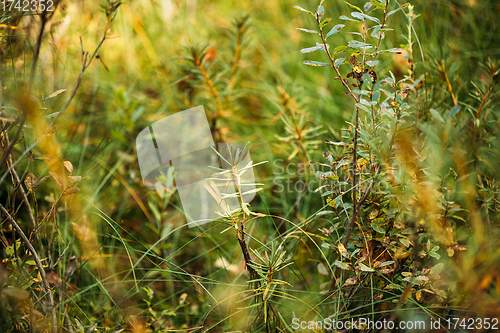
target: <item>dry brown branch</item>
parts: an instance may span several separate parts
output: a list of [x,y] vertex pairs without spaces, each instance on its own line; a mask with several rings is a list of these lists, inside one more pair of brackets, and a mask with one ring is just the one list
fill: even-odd
[[44,288],[46,289],[48,296],[48,301],[51,313],[51,333],[57,333],[57,320],[55,310],[55,305],[54,301],[53,296],[50,290],[50,286],[47,280],[45,271],[42,264],[40,259],[36,251],[26,236],[21,228],[15,220],[11,216],[7,210],[0,203],[0,209],[7,218],[11,223],[21,237],[25,246],[31,253],[33,257],[40,274]]

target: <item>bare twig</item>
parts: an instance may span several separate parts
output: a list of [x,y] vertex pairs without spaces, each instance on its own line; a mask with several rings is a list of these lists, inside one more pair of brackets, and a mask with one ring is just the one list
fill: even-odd
[[35,52],[33,57],[33,61],[32,65],[31,74],[28,91],[31,91],[32,84],[33,84],[36,67],[39,57],[40,50],[44,32],[47,21],[47,11],[43,10],[40,16],[41,20],[41,25],[37,40],[37,43],[35,48]]
[[[31,225],[31,226],[34,230],[37,226],[36,220],[33,214],[29,200],[25,190],[17,173],[15,169],[14,168],[11,170],[15,180],[17,183],[23,200],[26,206],[26,210],[28,211],[28,214]],[[12,164],[12,158],[13,157],[9,156],[9,163]],[[37,239],[37,236],[35,232],[35,239]]]
[[[320,35],[322,39],[324,46],[330,61],[340,80],[343,85],[348,91],[349,94],[355,101],[357,103],[359,102],[359,98],[355,96],[350,87],[347,81],[343,79],[341,74],[339,70],[335,65],[334,60],[330,52],[323,33],[322,28],[320,28]],[[317,20],[318,24],[320,24],[319,17]]]
[[209,87],[213,95],[216,102],[217,110],[217,118],[221,117],[223,112],[222,103],[218,92],[215,86],[215,85],[209,76],[207,71],[203,65],[202,61],[204,60],[197,55],[193,58],[195,65],[197,68],[201,73],[205,81]]
[[33,257],[40,274],[44,288],[46,289],[48,296],[48,301],[51,312],[51,329],[52,333],[57,333],[57,321],[55,309],[55,305],[52,293],[51,294],[50,286],[47,280],[45,271],[42,264],[40,259],[36,251],[26,236],[23,231],[17,223],[11,216],[5,208],[0,203],[0,209],[3,213],[8,219],[19,234],[23,240],[24,244],[30,251]]
[[11,151],[17,140],[17,139],[23,128],[24,123],[26,119],[26,111],[24,110],[23,109],[23,113],[20,118],[21,118],[19,122],[18,123],[18,128],[12,139],[11,143],[7,145],[7,146],[4,150],[2,157],[0,161],[0,168],[2,168],[7,159],[7,158],[10,154]]
[[43,138],[50,134],[54,125],[57,120],[63,113],[67,108],[71,102],[74,97],[79,86],[82,80],[84,73],[91,63],[97,54],[102,45],[106,39],[109,28],[110,23],[109,21],[105,28],[104,35],[100,42],[96,48],[93,54],[89,57],[89,53],[82,50],[82,68],[76,83],[73,89],[71,94],[68,99],[64,105],[54,118],[43,135],[39,138],[23,152],[23,153],[8,169],[4,174],[0,180],[0,185],[1,185],[10,171],[23,159],[26,154],[34,149]]
[[[17,188],[19,188],[21,194],[24,202],[27,208],[28,214],[30,220],[31,226],[34,230],[36,227],[36,220],[33,214],[29,200],[19,177],[15,169],[16,168],[11,168],[11,173],[17,185],[14,188],[14,193]],[[2,161],[4,158],[8,161],[8,165],[13,163],[12,161],[12,157],[10,153],[11,152],[6,150],[8,149],[4,149],[4,154],[3,152]],[[5,133],[4,138],[5,145],[8,145],[9,147],[13,146],[13,142],[9,144],[9,139],[7,133]],[[36,240],[36,233],[35,238]],[[2,163],[0,167],[1,168]]]
[[[251,280],[254,280],[258,278],[258,276],[254,268],[250,264],[252,263],[248,246],[246,241],[245,234],[245,226],[247,219],[246,214],[243,208],[243,217],[240,225],[237,229],[237,236],[244,258],[246,267],[250,275]],[[233,179],[235,182],[236,188],[238,192],[238,196],[240,200],[242,207],[247,204],[244,202],[243,195],[241,190],[241,186],[240,179],[238,175],[238,170],[236,165],[233,165]],[[237,227],[237,221],[235,221]]]

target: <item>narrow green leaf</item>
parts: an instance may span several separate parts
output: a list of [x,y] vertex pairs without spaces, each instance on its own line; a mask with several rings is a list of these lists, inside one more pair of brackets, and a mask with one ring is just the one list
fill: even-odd
[[334,265],[338,267],[343,270],[352,270],[352,268],[349,263],[345,262],[341,262],[337,260],[334,263]]
[[367,106],[371,106],[371,104],[367,101],[366,100],[361,98],[360,101],[360,103]]
[[457,104],[457,105],[454,106],[451,110],[450,114],[450,118],[452,118],[461,110],[461,106]]
[[331,21],[331,18],[326,18],[328,19],[323,20],[320,25],[321,29],[322,28],[326,25]]
[[394,10],[389,12],[386,16],[387,18],[391,16],[400,10],[401,10],[409,6],[409,3],[407,3],[400,6],[400,7]]
[[308,13],[314,17],[315,17],[314,13],[299,6],[293,6],[293,8],[295,8],[301,11]]
[[298,30],[303,31],[308,33],[319,34],[317,31],[303,28],[295,28]]
[[399,240],[404,246],[409,247],[411,246],[411,243],[407,240],[409,239],[402,237],[404,238],[399,238]]
[[333,211],[321,211],[317,213],[316,216],[320,216],[330,214],[335,214],[335,212]]
[[[301,49],[300,53],[309,53],[322,49],[322,47],[320,46],[316,46],[312,47]],[[323,48],[324,50],[324,47]]]
[[382,267],[389,265],[394,264],[394,261],[388,261],[384,262],[378,266],[379,268]]
[[342,52],[348,48],[348,47],[344,45],[340,45],[342,46],[339,46],[334,49],[334,53],[338,53]]
[[361,42],[354,40],[352,40],[348,42],[348,46],[354,48],[364,47],[369,48],[374,47],[370,44],[369,44]]
[[350,2],[344,1],[347,5],[354,9],[358,10],[359,12],[363,13],[363,11],[358,7],[349,3]]
[[378,91],[380,89],[384,83],[384,81],[379,81],[374,85],[373,90],[374,92]]
[[429,111],[431,116],[437,121],[438,121],[442,123],[444,123],[445,122],[441,115],[434,109],[430,109]]
[[362,23],[361,21],[350,18],[344,15],[341,15],[340,18],[342,20],[354,21],[355,22]]
[[331,66],[330,64],[316,61],[307,60],[303,62],[303,63],[310,66],[318,67]]
[[346,58],[344,57],[340,58],[335,59],[334,64],[335,67],[337,68],[341,66],[344,62]]
[[56,96],[66,91],[66,89],[61,89],[59,90],[58,90],[54,92],[45,98],[45,100],[47,100]]
[[356,103],[355,106],[366,111],[370,111],[369,110],[367,107],[360,103]]
[[345,25],[343,24],[336,24],[325,37],[326,38],[327,38],[341,31],[344,26],[345,28]]
[[372,78],[367,74],[363,74],[363,78],[364,82],[370,90],[372,87]]
[[374,0],[371,0],[370,3],[376,7],[380,9],[385,9],[384,5],[378,1]]
[[323,265],[325,264],[319,263],[318,266],[318,273],[322,275],[328,275],[328,272],[325,266]]
[[364,14],[365,13],[352,12],[351,15],[356,18],[362,20],[366,19],[377,23],[380,24],[380,20],[377,18]]
[[316,11],[316,17],[319,19],[317,20],[322,20],[323,17],[325,12],[324,8],[321,4],[320,7],[319,5]]
[[380,30],[380,26],[376,26],[373,30],[370,35],[375,38],[380,39],[384,39],[385,37],[385,33]]
[[406,54],[407,52],[405,49],[401,48],[390,48],[392,49],[384,50],[380,51],[380,53],[384,52],[388,52],[402,54]]
[[361,271],[370,272],[374,272],[375,270],[373,268],[369,267],[366,265],[362,263],[361,264],[360,262],[358,267]]

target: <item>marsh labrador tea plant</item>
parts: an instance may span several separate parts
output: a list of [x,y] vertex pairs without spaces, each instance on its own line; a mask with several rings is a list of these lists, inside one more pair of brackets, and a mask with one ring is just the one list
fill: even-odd
[[[466,249],[459,227],[461,222],[466,222],[460,213],[466,210],[452,198],[458,185],[466,175],[454,170],[465,167],[460,160],[448,161],[436,167],[436,152],[429,145],[433,130],[441,131],[438,125],[448,123],[438,111],[429,107],[428,92],[425,83],[426,66],[423,62],[416,70],[414,59],[415,51],[425,60],[412,24],[419,17],[414,12],[414,6],[386,0],[372,0],[359,7],[346,1],[352,12],[333,20],[326,16],[323,0],[314,12],[299,6],[294,7],[310,16],[311,26],[296,29],[311,35],[310,41],[316,45],[300,50],[305,54],[319,54],[318,60],[305,60],[304,65],[326,68],[344,88],[344,95],[351,99],[353,111],[351,121],[339,136],[343,140],[327,142],[332,148],[322,153],[327,162],[312,162],[316,166],[329,168],[328,172],[318,171],[316,177],[329,183],[317,188],[325,199],[328,208],[320,214],[331,214],[332,227],[321,229],[326,239],[322,246],[336,253],[335,261],[325,269],[332,281],[326,293],[326,317],[332,316],[336,320],[369,312],[373,318],[393,321],[407,317],[404,307],[416,306],[432,316],[437,314],[423,304],[430,304],[438,310],[448,304],[447,295],[456,291],[457,284],[448,285],[442,278],[445,263],[440,261],[443,250],[451,257]],[[387,35],[396,32],[390,26],[395,15],[404,15],[407,23],[402,35],[406,43],[393,48],[386,44]],[[397,76],[383,65],[395,60],[396,54],[407,62],[407,72]],[[446,117],[452,118],[460,111],[461,106],[454,95],[448,79],[444,73],[453,104]],[[340,33],[346,33],[352,39],[345,45],[338,45],[334,38]],[[483,231],[481,224],[474,215],[470,233]],[[493,85],[499,68],[490,63],[488,71]],[[460,312],[436,310],[440,315],[449,316]],[[493,315],[482,307],[482,315]],[[445,72],[443,64],[438,64],[440,71]]]

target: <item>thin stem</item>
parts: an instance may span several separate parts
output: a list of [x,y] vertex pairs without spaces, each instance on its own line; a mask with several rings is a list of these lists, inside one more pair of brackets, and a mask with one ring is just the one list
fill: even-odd
[[[380,34],[378,39],[378,43],[376,47],[375,51],[373,54],[373,60],[375,60],[375,59],[378,54],[378,52],[381,42],[383,31],[380,31]],[[382,30],[385,25],[386,21],[386,15],[389,1],[386,1],[382,22],[380,26],[380,30],[381,28]]]
[[[363,43],[366,43],[366,36],[367,32],[366,25],[366,19],[363,19]],[[363,52],[362,63],[361,70],[364,71],[365,64],[366,46],[363,47]]]
[[43,135],[38,139],[24,151],[22,155],[12,164],[4,174],[0,180],[0,185],[2,184],[8,174],[24,157],[27,154],[35,148],[41,140],[51,133],[54,125],[57,120],[63,113],[69,105],[74,97],[79,86],[82,80],[84,72],[88,68],[95,57],[98,51],[106,39],[110,23],[109,21],[105,28],[104,36],[103,37],[93,53],[89,59],[88,52],[83,52],[83,45],[82,48],[82,68],[76,83],[73,89],[71,94],[68,99],[64,105],[54,118]]
[[33,58],[30,81],[29,86],[29,90],[27,91],[31,91],[31,89],[34,79],[34,77],[41,47],[42,40],[45,28],[47,21],[47,13],[44,9],[41,14],[41,24],[40,31],[38,35],[37,42],[35,49],[35,52]]
[[233,169],[232,175],[234,180],[243,211],[243,217],[239,227],[238,226],[237,221],[234,221],[237,228],[237,235],[238,241],[244,257],[246,267],[250,275],[250,279],[254,280],[258,278],[258,276],[254,268],[249,265],[252,262],[247,242],[246,241],[245,234],[246,214],[244,208],[243,210],[243,205],[247,205],[246,204],[243,199],[241,188],[240,177],[239,179],[238,173],[237,166],[233,165],[232,169]]
[[[334,64],[334,60],[329,50],[328,45],[324,36],[322,28],[321,27],[319,28],[320,32],[320,36],[324,45],[324,48],[327,54],[332,65],[343,85],[348,91],[349,95],[358,103],[359,102],[359,98],[355,96],[350,87],[347,81],[343,79],[341,74],[339,70]],[[319,18],[317,18],[318,26],[320,26],[320,22]]]
[[51,329],[52,333],[57,333],[57,321],[55,309],[55,305],[52,293],[51,294],[50,286],[47,280],[45,271],[42,264],[40,259],[36,251],[26,236],[23,231],[17,223],[11,216],[5,208],[0,203],[0,209],[10,222],[19,234],[23,241],[26,246],[33,256],[35,262],[38,269],[45,289],[46,289],[48,296],[48,301],[51,313]]
[[215,99],[217,110],[216,115],[212,118],[211,123],[211,130],[213,133],[217,133],[217,141],[222,142],[222,134],[217,123],[218,119],[222,116],[223,111],[222,104],[219,94],[213,82],[209,76],[208,73],[204,67],[202,61],[198,55],[194,55],[193,59],[196,67],[201,73],[205,81],[209,87]]
[[195,60],[195,64],[197,68],[201,73],[206,82],[210,89],[215,99],[217,108],[217,118],[221,117],[222,115],[223,110],[222,105],[219,94],[213,82],[209,76],[202,63],[202,60],[197,56],[193,59]]
[[[29,200],[19,177],[14,167],[11,171],[11,172],[17,185],[14,189],[19,188],[22,198],[25,204],[27,209],[30,222],[33,229],[36,229],[37,225],[36,220],[33,214]],[[12,157],[9,153],[8,160],[8,164],[12,164]],[[36,233],[34,233],[35,239],[35,240],[38,238]],[[8,139],[6,135],[6,143],[8,143]]]
[[246,16],[240,20],[238,20],[237,25],[238,28],[236,41],[235,46],[235,51],[234,56],[232,62],[231,74],[230,79],[230,83],[228,91],[231,92],[233,89],[235,85],[236,81],[236,73],[238,68],[238,64],[241,54],[243,35],[245,31]]
[[[355,123],[353,145],[353,167],[352,190],[352,195],[353,207],[351,220],[350,220],[344,241],[344,246],[346,246],[350,238],[351,233],[355,223],[357,219],[358,212],[357,191],[357,160],[358,140],[359,118],[359,109],[356,105],[355,112]],[[332,66],[335,70],[342,83],[352,97],[356,103],[359,103],[359,97],[356,97],[353,92],[350,88],[347,80],[343,79],[338,68],[334,64],[334,60],[330,53],[321,27],[319,18],[317,17],[318,26],[320,27],[320,35],[322,39],[325,49],[332,64]],[[332,291],[334,286],[335,286],[337,267],[336,267],[334,272],[334,276],[330,287],[330,291]]]

